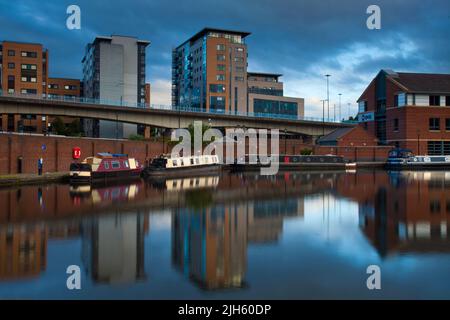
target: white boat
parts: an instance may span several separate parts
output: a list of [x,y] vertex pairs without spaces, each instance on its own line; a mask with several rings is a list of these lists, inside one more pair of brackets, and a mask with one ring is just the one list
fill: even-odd
[[168,155],[162,155],[152,160],[152,161],[142,172],[142,177],[179,177],[195,175],[206,173],[219,172],[221,168],[219,157],[216,155],[203,155],[184,157],[172,157]]
[[410,149],[403,149],[397,148],[390,151],[388,157],[386,165],[388,169],[422,169],[445,168],[450,168],[450,155],[414,155]]

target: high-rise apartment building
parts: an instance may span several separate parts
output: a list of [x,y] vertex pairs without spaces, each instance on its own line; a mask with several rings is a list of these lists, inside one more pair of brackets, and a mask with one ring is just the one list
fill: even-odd
[[[86,46],[85,56],[82,60],[83,66],[83,75],[84,97],[98,99],[106,103],[122,103],[126,105],[145,104],[145,68],[146,48],[150,43],[149,41],[141,40],[134,37],[113,35],[109,37],[102,36],[96,37],[94,41]],[[109,138],[126,138],[131,135],[137,133],[137,125],[118,123],[112,121],[83,119],[83,123],[85,134],[89,136]]]
[[280,115],[299,117],[304,116],[304,99],[300,98],[284,97],[283,92],[283,83],[279,81],[280,74],[247,72],[247,64],[248,53],[245,38],[251,33],[245,32],[219,29],[205,28],[173,50],[172,55],[172,108],[191,108],[198,109],[208,112],[222,112],[243,114]]
[[173,108],[182,107],[198,108],[207,111],[247,112],[247,47],[244,40],[251,33],[245,32],[219,29],[205,28],[173,50],[172,55],[172,104]]
[[[35,95],[41,97],[46,95],[47,91],[48,63],[48,52],[41,44],[6,41],[0,42],[0,87],[2,94]],[[40,133],[45,132],[49,120],[45,116],[39,115],[11,115],[1,114],[0,130],[5,131],[22,131]]]

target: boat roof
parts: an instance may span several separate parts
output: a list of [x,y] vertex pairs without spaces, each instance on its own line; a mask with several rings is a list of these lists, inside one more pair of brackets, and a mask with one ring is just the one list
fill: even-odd
[[100,152],[102,153],[97,153],[97,156],[101,158],[106,158],[123,157],[128,157],[128,154],[114,154],[106,152]]

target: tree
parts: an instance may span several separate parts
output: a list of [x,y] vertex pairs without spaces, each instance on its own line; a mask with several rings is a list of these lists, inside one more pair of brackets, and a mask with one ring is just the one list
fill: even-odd
[[52,122],[52,131],[57,134],[60,135],[66,135],[66,129],[65,125],[63,121],[60,117],[56,117]]

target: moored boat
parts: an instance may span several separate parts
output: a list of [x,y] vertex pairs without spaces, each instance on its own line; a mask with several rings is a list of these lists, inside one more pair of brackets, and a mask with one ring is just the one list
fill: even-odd
[[219,172],[221,168],[221,164],[217,155],[203,155],[184,157],[173,157],[166,155],[162,155],[152,160],[152,161],[142,172],[142,177],[184,177],[193,175],[197,175],[209,173]]
[[260,159],[260,157],[256,155],[248,155],[243,158],[236,161],[232,167],[236,170],[252,170],[259,169],[262,167],[269,167],[271,164],[267,161],[278,161],[278,167],[282,170],[305,170],[318,169],[322,170],[349,169],[355,169],[357,164],[347,162],[342,156],[332,155],[283,155],[275,156],[270,159]]
[[414,155],[411,150],[407,149],[396,148],[389,152],[387,161],[385,166],[389,169],[399,170],[404,169],[435,169],[450,168],[450,155]]
[[135,158],[131,158],[124,154],[98,153],[97,156],[87,158],[80,162],[75,162],[70,165],[70,183],[91,183],[95,181],[100,181],[133,178],[139,177],[143,168]]

